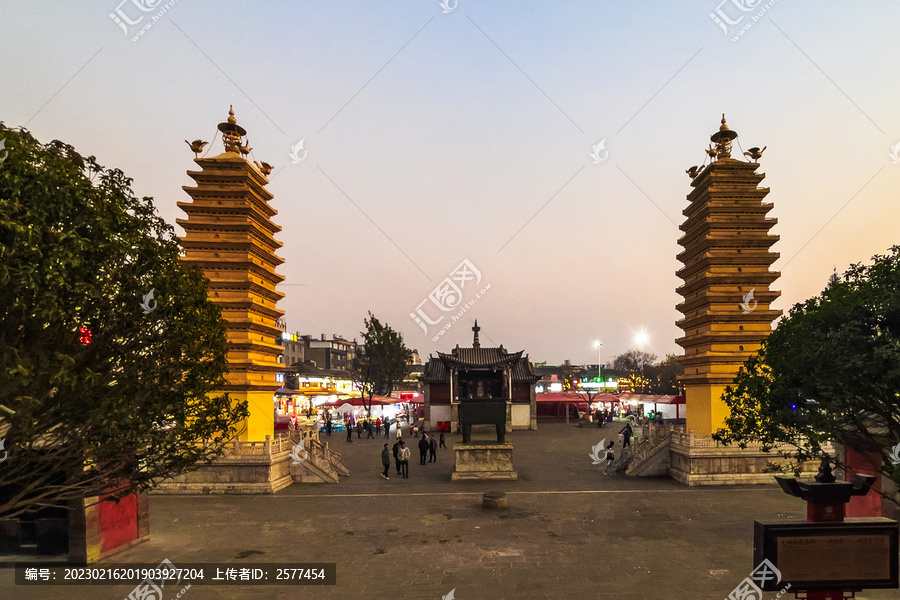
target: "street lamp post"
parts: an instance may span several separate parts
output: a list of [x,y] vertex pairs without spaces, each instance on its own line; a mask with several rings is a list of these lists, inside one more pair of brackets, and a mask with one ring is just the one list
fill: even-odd
[[[635,340],[639,347],[642,355],[644,346],[648,341],[648,336],[645,330],[642,329],[635,337]],[[644,362],[643,355],[641,358],[641,392],[645,394]]]
[[601,359],[602,343],[597,339],[594,343],[594,347],[598,349],[598,378],[602,384],[601,368]]

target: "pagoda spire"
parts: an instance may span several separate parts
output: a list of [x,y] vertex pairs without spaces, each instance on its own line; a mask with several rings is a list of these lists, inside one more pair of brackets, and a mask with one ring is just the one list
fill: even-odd
[[726,123],[725,116],[723,112],[719,131],[713,134],[710,139],[715,145],[715,154],[717,159],[727,158],[731,158],[732,140],[738,137],[737,132],[731,130]]
[[479,327],[476,318],[475,323],[472,329],[474,333],[473,348],[479,348],[480,346],[479,336],[479,332],[481,328]]
[[218,125],[218,130],[223,133],[222,138],[225,148],[226,153],[231,153],[240,154],[242,138],[247,132],[244,128],[238,125],[233,110],[233,105],[229,106],[229,115],[226,121]]

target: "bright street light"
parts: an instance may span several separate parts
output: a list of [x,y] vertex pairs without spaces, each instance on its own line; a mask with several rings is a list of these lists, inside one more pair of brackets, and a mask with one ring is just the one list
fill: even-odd
[[598,380],[602,380],[601,373],[601,361],[600,356],[601,352],[602,344],[599,340],[594,340],[594,347],[598,349]]
[[644,345],[648,343],[649,337],[645,330],[642,330],[635,335],[635,341],[638,345],[641,350],[643,350]]

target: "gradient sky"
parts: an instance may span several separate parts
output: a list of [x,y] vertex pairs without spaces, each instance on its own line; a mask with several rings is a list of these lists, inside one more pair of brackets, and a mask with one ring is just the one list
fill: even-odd
[[[724,111],[743,148],[769,146],[760,162],[775,216],[781,310],[821,291],[830,275],[900,242],[899,166],[888,155],[900,139],[900,81],[892,64],[900,6],[897,2],[830,3],[742,0],[755,9],[744,13],[730,0],[718,8],[732,20],[746,16],[727,36],[710,18],[717,1],[653,2],[461,1],[445,14],[437,0],[382,2],[257,2],[178,0],[134,43],[130,39],[149,18],[124,33],[110,17],[120,1],[2,1],[0,5],[0,119],[8,126],[25,126],[42,141],[60,139],[133,177],[135,194],[153,196],[162,216],[174,226],[194,162],[184,139],[211,141],[213,155],[223,151],[214,131],[232,103],[239,123],[247,129],[254,156],[276,166],[269,187],[281,232],[286,317],[289,331],[358,337],[368,310],[397,329],[422,355],[471,343],[471,318],[479,318],[482,343],[526,350],[534,361],[596,363],[595,338],[602,340],[604,362],[635,346],[635,333],[646,328],[649,352],[677,352],[678,226],[690,187],[685,168],[704,162],[704,150]],[[465,258],[478,268],[489,291],[436,343],[408,315]],[[301,138],[308,155],[293,165],[288,152]],[[591,148],[603,139],[609,158],[594,165]],[[766,12],[735,42],[730,37],[762,10]],[[130,0],[120,7],[133,20],[142,14]]]

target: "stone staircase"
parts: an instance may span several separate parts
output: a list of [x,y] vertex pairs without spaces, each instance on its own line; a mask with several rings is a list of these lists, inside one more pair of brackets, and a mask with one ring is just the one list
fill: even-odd
[[303,439],[306,453],[300,455],[307,457],[298,464],[293,464],[293,458],[289,468],[292,479],[297,483],[339,483],[341,477],[348,477],[350,473],[341,454],[330,449],[328,442],[323,443],[319,441],[317,431],[307,431],[293,432],[289,436],[293,444],[299,443]]
[[641,428],[642,434],[639,440],[635,444],[633,452],[628,456],[619,457],[623,462],[622,468],[627,476],[642,477],[662,477],[668,474],[671,462],[670,451],[670,444],[672,428],[662,423],[656,424],[649,420],[645,420]]

